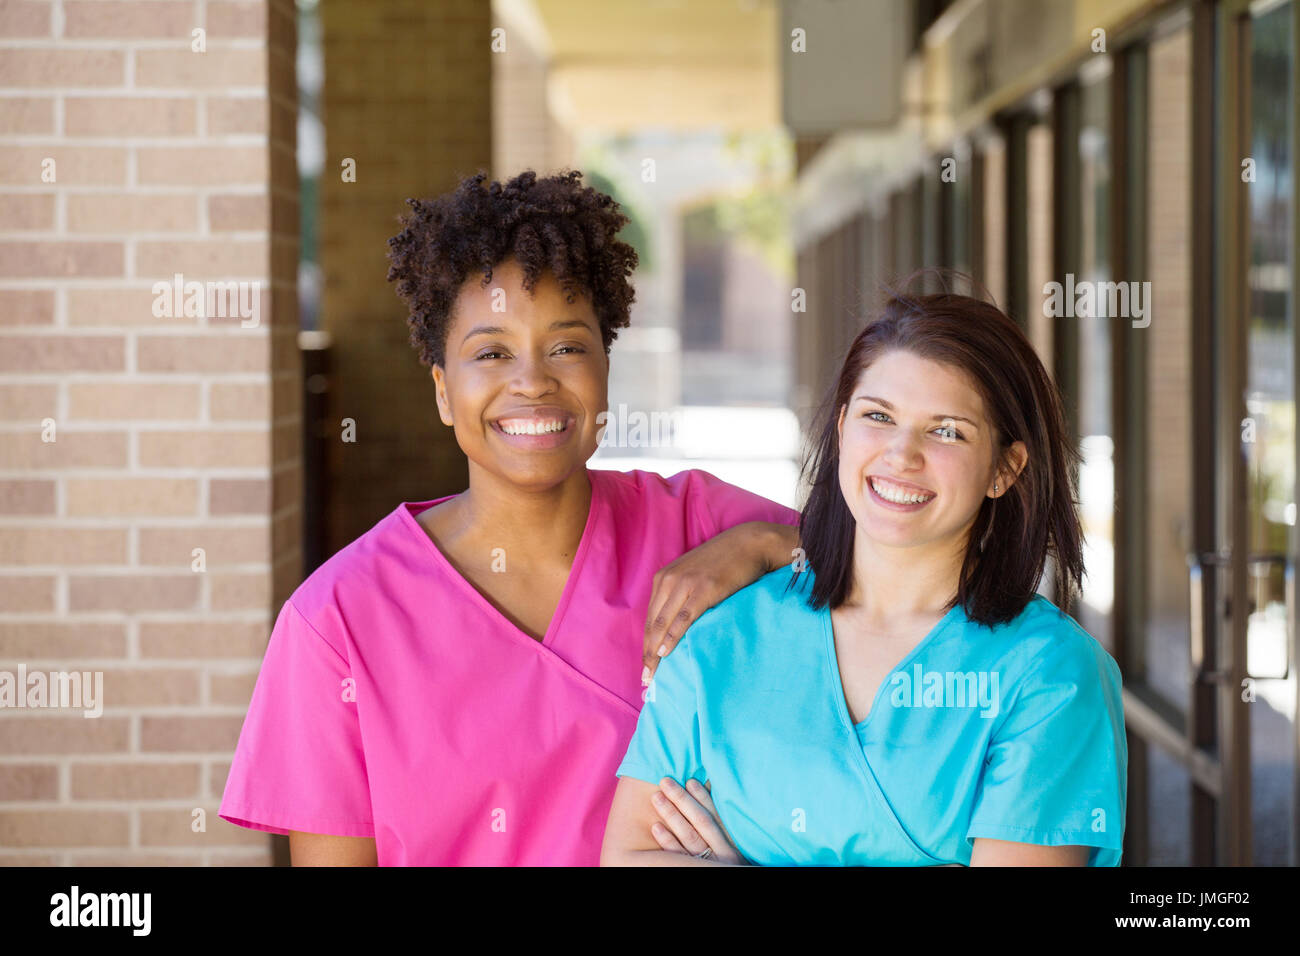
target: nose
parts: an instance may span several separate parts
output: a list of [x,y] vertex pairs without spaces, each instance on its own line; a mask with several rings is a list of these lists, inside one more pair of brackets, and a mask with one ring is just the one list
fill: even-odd
[[523,355],[516,361],[515,374],[511,382],[511,392],[522,396],[535,397],[547,394],[555,389],[557,384],[555,379],[549,372],[542,359],[531,355]]
[[900,472],[920,469],[923,464],[923,456],[919,437],[910,429],[900,427],[896,429],[885,451],[884,460],[891,469]]

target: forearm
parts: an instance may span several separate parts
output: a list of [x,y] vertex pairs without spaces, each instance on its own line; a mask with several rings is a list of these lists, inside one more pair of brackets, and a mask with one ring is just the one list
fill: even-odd
[[793,562],[799,543],[799,535],[797,527],[781,523],[765,522],[748,522],[741,526],[750,530],[753,536],[755,552],[763,563],[765,574]]

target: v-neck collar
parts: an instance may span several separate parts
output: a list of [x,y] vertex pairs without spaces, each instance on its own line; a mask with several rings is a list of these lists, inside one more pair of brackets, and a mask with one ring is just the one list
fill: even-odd
[[835,650],[833,625],[829,606],[821,609],[826,652],[824,657],[834,691],[835,702],[850,754],[849,759],[866,786],[868,800],[875,803],[877,814],[873,819],[891,827],[906,847],[930,865],[947,862],[928,852],[915,840],[899,818],[874,769],[868,760],[859,734],[875,716],[879,709],[880,699],[891,677],[906,666],[963,612],[959,602],[946,613],[934,627],[883,679],[866,719],[858,725],[853,725],[847,705]]
[[917,655],[941,633],[961,610],[961,604],[956,602],[933,627],[883,678],[865,719],[854,724],[848,707],[836,651],[831,609],[827,607],[821,609],[827,663],[838,710],[843,722],[854,734],[865,729],[878,711],[881,698],[894,675],[911,663]]
[[432,554],[434,560],[449,578],[457,582],[469,599],[476,603],[484,612],[495,619],[504,632],[536,648],[543,648],[554,653],[553,646],[556,634],[573,596],[591,542],[599,508],[604,506],[597,472],[587,469],[591,495],[586,523],[562,593],[543,638],[540,642],[522,630],[508,618],[453,566],[446,556],[416,519],[417,515],[438,504],[460,495],[451,495],[425,502],[403,502],[398,509],[400,518],[424,543]]

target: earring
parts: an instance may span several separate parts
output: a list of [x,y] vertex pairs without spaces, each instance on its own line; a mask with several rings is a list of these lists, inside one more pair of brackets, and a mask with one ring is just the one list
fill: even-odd
[[998,485],[996,482],[994,486],[994,490],[995,496],[998,492]]

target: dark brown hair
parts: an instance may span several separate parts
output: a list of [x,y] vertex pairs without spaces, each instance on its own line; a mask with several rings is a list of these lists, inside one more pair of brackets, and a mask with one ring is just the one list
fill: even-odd
[[891,291],[876,317],[851,343],[837,381],[822,408],[802,474],[812,487],[800,519],[800,537],[815,580],[809,602],[814,607],[839,607],[847,598],[852,583],[855,522],[840,488],[838,420],[841,407],[848,403],[862,373],[885,353],[900,350],[964,371],[979,389],[993,432],[995,461],[1002,466],[1012,442],[1023,441],[1029,456],[1023,469],[1007,491],[996,499],[986,497],[972,527],[955,597],[947,607],[959,602],[970,620],[990,626],[1012,620],[1022,612],[1038,588],[1049,553],[1056,561],[1057,603],[1068,602],[1080,586],[1083,572],[1082,537],[1072,476],[1079,461],[1078,450],[1070,443],[1060,394],[1022,330],[996,306],[976,298],[949,292],[914,295]]
[[548,270],[560,284],[570,303],[578,293],[590,298],[607,354],[619,328],[628,326],[635,293],[629,278],[638,263],[635,250],[615,236],[628,221],[614,198],[582,183],[582,172],[570,169],[544,178],[529,169],[505,182],[488,182],[483,171],[462,180],[454,191],[431,199],[407,199],[411,211],[400,219],[404,230],[388,240],[390,267],[386,276],[407,305],[410,340],[424,366],[444,365],[446,338],[456,300],[466,279],[480,273],[484,288],[491,282],[494,267],[509,258],[519,262],[523,273],[523,287],[531,293],[542,273]]

